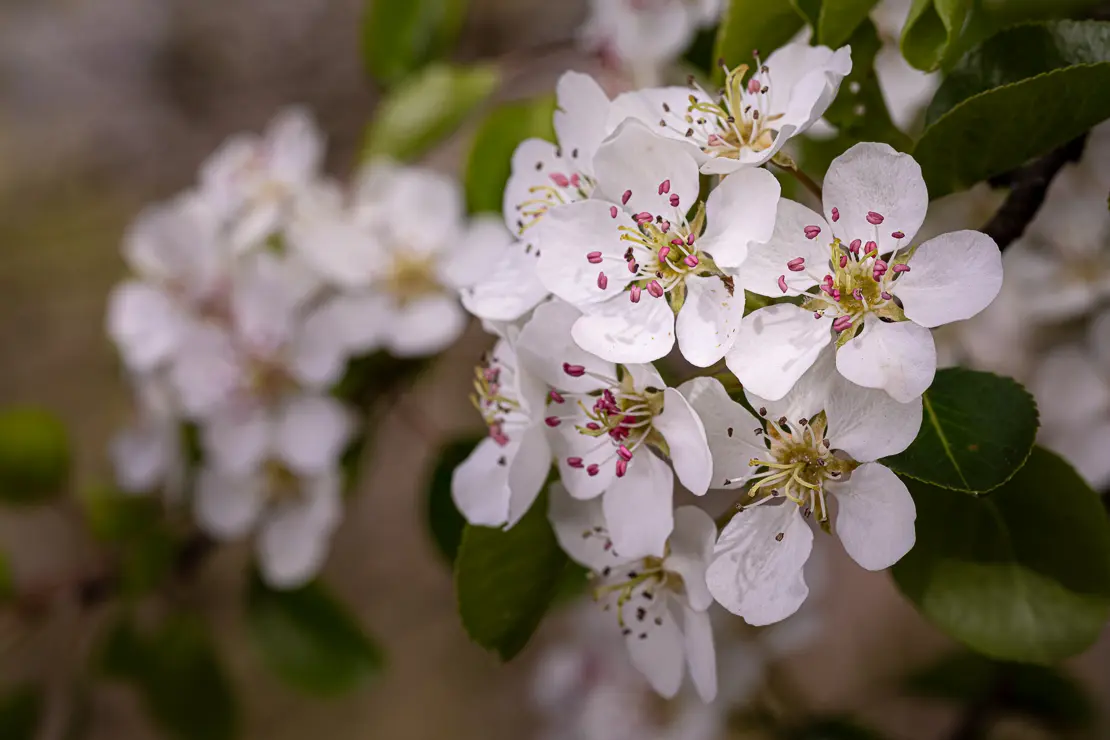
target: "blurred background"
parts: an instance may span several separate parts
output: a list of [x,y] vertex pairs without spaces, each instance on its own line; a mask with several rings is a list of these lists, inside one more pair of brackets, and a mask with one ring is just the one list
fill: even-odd
[[[114,430],[129,419],[131,403],[116,355],[102,328],[108,290],[126,273],[118,248],[125,227],[143,205],[190,186],[199,163],[230,133],[260,129],[282,106],[300,102],[311,108],[328,139],[328,172],[345,178],[352,169],[377,95],[359,60],[360,0],[227,0],[218,4],[170,0],[4,0],[0,19],[0,404],[41,404],[62,416],[75,442],[77,482],[111,478],[104,446]],[[507,666],[469,642],[457,619],[450,571],[428,538],[421,492],[438,446],[459,433],[478,430],[480,422],[467,400],[473,364],[491,340],[475,325],[381,421],[383,429],[364,460],[364,476],[335,538],[323,576],[386,648],[389,668],[357,691],[332,700],[306,699],[275,681],[250,654],[238,606],[250,546],[222,547],[175,598],[209,616],[242,704],[244,737],[273,740],[383,738],[515,738],[539,736],[533,697],[535,665],[565,626],[551,619],[521,657]],[[822,627],[819,638],[776,668],[774,673],[797,688],[799,707],[858,713],[891,738],[945,738],[957,723],[956,711],[942,703],[900,696],[900,677],[954,647],[904,602],[885,573],[865,573],[832,546],[825,549],[829,585],[816,613]],[[94,692],[88,706],[75,707],[67,691],[102,613],[62,601],[34,631],[3,622],[0,638],[0,683],[44,679],[51,688],[44,737],[59,738],[74,711],[87,712],[88,740],[139,740],[158,737],[127,689],[105,685]],[[587,11],[585,0],[472,0],[456,56],[461,60],[496,59],[513,69],[496,96],[503,101],[548,92],[563,69],[597,70],[597,61],[574,49],[575,34]],[[87,541],[76,504],[63,502],[46,508],[0,511],[0,547],[10,555],[16,583],[31,590],[71,579],[95,566],[96,549]],[[1102,711],[1097,737],[1110,737],[1110,630],[1097,647],[1069,665]],[[447,173],[463,164],[466,128],[433,153],[426,163]],[[1015,720],[996,727],[992,738],[1058,737]]]

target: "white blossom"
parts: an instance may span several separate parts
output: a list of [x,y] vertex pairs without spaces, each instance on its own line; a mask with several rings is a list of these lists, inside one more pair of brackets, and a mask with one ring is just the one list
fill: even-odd
[[[810,520],[834,528],[849,555],[867,570],[881,570],[898,561],[914,544],[915,505],[906,487],[892,471],[875,460],[905,450],[917,435],[923,412],[920,398],[902,405],[883,392],[861,388],[843,380],[835,371],[832,353],[828,349],[782,400],[772,401],[747,393],[748,400],[760,415],[758,419],[731,398],[714,378],[696,378],[680,388],[703,420],[713,457],[713,487],[743,488],[742,507],[721,532],[707,576],[709,588],[718,602],[753,625],[771,624],[795,613],[809,593],[802,571],[814,543]],[[834,518],[830,506],[832,499],[838,504]]]
[[835,51],[823,46],[811,47],[803,43],[790,43],[778,49],[763,62],[756,58],[753,73],[747,77],[748,65],[742,65],[728,71],[723,96],[713,95],[694,82],[690,87],[655,88],[625,93],[613,100],[610,118],[611,123],[618,123],[628,117],[637,118],[662,136],[684,142],[698,160],[702,172],[708,174],[727,174],[769,162],[790,138],[805,131],[819,120],[836,96],[840,83],[852,68],[850,46]]
[[594,576],[594,594],[607,610],[614,611],[633,664],[660,694],[669,698],[679,692],[686,666],[703,702],[713,700],[717,690],[715,657],[712,628],[706,611],[713,601],[704,580],[717,529],[710,517],[697,507],[679,507],[674,513],[674,529],[659,556],[637,557],[624,555],[611,535],[601,503],[596,500],[577,500],[556,484],[550,491],[550,515],[559,543],[571,558],[590,569]]
[[992,302],[1002,286],[1002,261],[997,245],[983,233],[967,230],[940,235],[914,247],[912,241],[926,214],[928,199],[920,168],[910,155],[900,154],[885,144],[864,143],[853,146],[831,164],[824,184],[825,219],[793,201],[780,202],[774,236],[766,245],[751,249],[741,272],[742,287],[765,296],[801,296],[802,304],[784,303],[758,309],[744,318],[732,352],[726,357],[729,366],[746,388],[767,398],[781,399],[827,345],[835,340],[837,369],[848,379],[862,386],[882,389],[902,403],[921,395],[934,379],[937,358],[930,328],[976,315]]
[[591,0],[589,17],[578,33],[582,43],[587,48],[599,53],[604,61],[627,73],[635,87],[659,84],[668,66],[676,60],[693,39],[699,27],[713,25],[720,15],[721,0]]
[[[608,529],[620,553],[631,557],[660,556],[673,526],[672,498],[674,475],[696,496],[706,493],[712,463],[701,422],[681,394],[667,386],[651,365],[615,365],[583,352],[571,339],[570,328],[580,315],[573,307],[557,301],[540,305],[522,331],[517,346],[521,357],[550,387],[546,424],[562,480],[572,497],[587,500],[601,495]],[[673,471],[655,452],[668,456],[674,467]]]
[[471,524],[489,526],[513,525],[528,511],[546,480],[552,461],[544,424],[546,385],[521,364],[515,349],[515,330],[499,341],[475,371],[474,392],[470,398],[488,427],[488,435],[453,472],[451,485],[453,501]]
[[185,482],[186,465],[179,414],[169,387],[161,375],[138,376],[134,379],[135,393],[138,408],[135,421],[114,436],[109,447],[117,484],[122,490],[133,493],[146,493],[160,486],[164,487],[169,497],[174,498],[181,492]]
[[[623,123],[595,156],[596,191],[591,199],[563,206],[547,214],[541,228],[542,255],[537,264],[540,280],[556,295],[584,312],[574,326],[572,335],[581,347],[609,361],[639,363],[661,358],[672,349],[676,332],[682,353],[691,363],[705,367],[720,359],[732,347],[744,310],[743,292],[735,292],[733,278],[725,269],[743,263],[750,244],[771,238],[780,188],[772,174],[756,169],[735,173],[719,185],[704,204],[699,199],[698,167],[684,145],[658,136],[637,120]],[[691,208],[697,215],[686,218]]]

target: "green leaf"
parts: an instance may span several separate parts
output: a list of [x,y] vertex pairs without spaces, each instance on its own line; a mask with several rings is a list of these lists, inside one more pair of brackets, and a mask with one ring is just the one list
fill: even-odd
[[554,96],[549,95],[538,99],[503,105],[492,111],[481,124],[472,143],[465,168],[464,181],[468,208],[472,212],[501,212],[505,185],[511,173],[511,158],[518,144],[528,138],[554,139],[554,130],[552,122],[556,104]]
[[939,661],[910,675],[906,682],[908,692],[918,696],[949,700],[962,705],[992,706],[998,710],[1029,716],[1056,730],[1066,732],[1083,729],[1095,719],[1095,711],[1090,699],[1077,681],[1056,668],[997,661],[972,653],[961,653],[946,656]]
[[108,676],[128,683],[136,690],[148,715],[174,740],[230,740],[238,734],[238,713],[231,687],[220,663],[214,646],[204,624],[192,617],[176,616],[170,618],[151,635],[140,634],[129,620],[123,619],[111,628],[101,649],[99,665]]
[[923,421],[918,435],[909,448],[897,455],[884,459],[883,463],[897,472],[937,486],[973,493],[983,493],[1002,485],[1021,467],[1033,448],[1038,424],[1037,408],[1031,395],[1017,381],[990,373],[957,368],[938,370],[933,383],[923,396]]
[[455,575],[458,605],[463,625],[472,639],[487,649],[496,651],[504,661],[510,660],[524,647],[539,624],[560,587],[568,561],[558,544],[547,518],[547,494],[543,491],[524,518],[509,530],[470,526],[465,527],[455,566]]
[[[719,27],[714,55],[715,59],[723,59],[730,70],[742,64],[754,65],[753,51],[759,50],[766,55],[788,42],[803,25],[803,18],[789,3],[760,0],[729,0]],[[714,80],[723,81],[723,73],[718,64],[714,69]]]
[[1018,26],[1001,32],[971,52],[955,68],[938,91],[927,113],[928,124],[913,153],[922,167],[931,199],[966,188],[981,180],[1011,170],[1066,143],[1110,116],[1110,96],[1090,94],[1110,86],[1110,23],[1091,21],[1062,21]]
[[974,650],[999,659],[1035,663],[1051,663],[1082,652],[1096,640],[1110,615],[1110,525],[1098,497],[1066,462],[1038,446],[1012,480],[986,496],[974,497],[909,479],[905,480],[917,505],[916,546],[892,568],[897,586],[935,626]]
[[90,533],[98,540],[111,546],[119,560],[119,573],[121,590],[128,596],[143,596],[162,584],[174,565],[179,551],[180,541],[168,527],[159,499],[125,493],[109,486],[93,486],[81,492],[81,499]]
[[491,65],[464,67],[435,64],[408,78],[380,103],[374,120],[368,128],[363,149],[363,159],[383,156],[403,160],[414,159],[454,131],[478,107],[495,91],[500,78],[497,68]]
[[362,47],[363,59],[369,73],[381,82],[388,84],[397,82],[427,62],[448,52],[457,35],[466,12],[467,0],[368,0],[362,26]]
[[4,740],[34,740],[37,736],[43,708],[42,690],[30,685],[20,687],[0,697],[0,737]]
[[350,690],[382,670],[384,663],[383,651],[364,632],[353,616],[318,581],[288,592],[272,590],[255,574],[251,579],[247,600],[247,622],[253,644],[268,667],[280,678],[295,688],[314,695],[333,696]]
[[[817,31],[817,38],[819,43],[835,49],[844,44],[867,18],[871,9],[877,4],[878,0],[823,0],[820,10]],[[853,46],[853,56],[856,50]]]
[[70,471],[70,449],[67,431],[60,419],[45,410],[32,407],[13,407],[0,413],[0,502],[16,505],[25,505],[42,503],[63,493]]
[[454,469],[466,459],[482,439],[470,436],[450,442],[441,448],[426,487],[426,514],[429,531],[438,552],[448,563],[454,563],[458,551],[466,521],[455,505],[451,493],[451,483]]
[[914,0],[901,35],[901,48],[903,56],[912,66],[925,71],[932,71],[940,66],[950,47],[959,39],[972,4],[971,0]]

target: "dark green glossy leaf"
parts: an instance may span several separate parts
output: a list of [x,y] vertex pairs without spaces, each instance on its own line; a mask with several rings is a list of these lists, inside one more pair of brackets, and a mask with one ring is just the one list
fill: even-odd
[[0,737],[4,740],[36,740],[43,709],[43,699],[41,690],[32,686],[23,686],[0,697]]
[[913,153],[921,165],[932,199],[968,187],[981,180],[1011,170],[1066,143],[1110,116],[1110,96],[1091,94],[1110,86],[1110,23],[1061,21],[1013,27],[994,36],[964,58],[941,87],[927,114],[928,125]]
[[472,212],[490,212],[501,213],[504,189],[511,172],[511,158],[518,144],[528,138],[554,139],[552,119],[555,109],[555,98],[549,95],[538,99],[502,105],[489,114],[476,132],[468,157],[464,177],[464,182],[468,208]]
[[972,0],[914,0],[901,34],[901,49],[904,57],[911,65],[921,70],[930,71],[938,69],[949,50],[959,38],[972,5]]
[[0,411],[0,503],[23,505],[42,503],[63,493],[70,470],[70,451],[68,435],[64,425],[56,416],[42,409],[31,407],[18,407]]
[[332,696],[348,691],[382,670],[384,663],[383,651],[364,632],[353,616],[318,581],[291,591],[276,591],[266,586],[256,574],[251,579],[247,601],[247,622],[253,644],[267,666],[280,678],[295,688],[315,695]]
[[1012,479],[986,496],[973,497],[906,478],[917,507],[917,544],[892,570],[900,590],[941,630],[977,651],[999,659],[1042,664],[1051,663],[1082,652],[1096,640],[1110,615],[1110,527],[1098,497],[1068,464],[1054,454],[1038,447]]
[[363,20],[362,33],[362,46],[363,58],[369,73],[380,81],[389,84],[397,82],[427,62],[448,52],[457,35],[466,11],[467,0],[369,0]]
[[482,438],[468,437],[450,442],[441,448],[427,484],[426,513],[429,531],[437,550],[447,562],[454,563],[459,547],[466,521],[455,505],[451,493],[452,476],[455,468],[467,458]]
[[[804,23],[801,16],[789,2],[767,2],[763,0],[729,0],[719,27],[713,62],[722,58],[730,70],[742,64],[754,65],[753,51],[758,50],[765,56],[790,40]],[[723,81],[723,73],[719,67],[714,67],[714,80]]]
[[1090,699],[1077,681],[1056,668],[998,661],[972,653],[956,653],[910,675],[906,682],[907,691],[915,695],[948,700],[961,705],[991,706],[997,710],[1028,716],[1055,730],[1074,731],[1088,726],[1096,715]]
[[909,448],[900,454],[884,459],[884,464],[899,473],[937,486],[975,493],[990,491],[1006,482],[1023,464],[1033,447],[1038,425],[1038,414],[1034,399],[1021,385],[1009,378],[961,368],[949,368],[938,371],[933,383],[923,396],[923,419],[920,432]]
[[[817,40],[821,44],[836,48],[848,41],[859,26],[866,20],[871,9],[877,4],[879,0],[822,0],[817,28]],[[853,56],[856,51],[853,46]]]
[[218,658],[217,652],[205,625],[192,617],[173,616],[150,635],[138,632],[129,620],[123,619],[112,627],[101,649],[100,666],[109,677],[126,682],[135,689],[150,717],[174,740],[230,740],[238,735],[238,713],[232,689]]
[[558,592],[569,560],[559,546],[547,518],[547,494],[543,492],[523,518],[509,530],[470,526],[465,527],[455,564],[457,598],[462,623],[472,639],[483,647],[497,652],[503,660],[510,660],[525,646]]
[[363,152],[363,158],[389,157],[401,160],[414,159],[452,133],[494,92],[500,78],[497,68],[488,64],[465,67],[434,64],[407,78],[382,100],[367,131]]

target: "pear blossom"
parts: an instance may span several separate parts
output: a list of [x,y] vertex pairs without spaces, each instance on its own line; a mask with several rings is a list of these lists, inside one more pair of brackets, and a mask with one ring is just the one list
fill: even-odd
[[[713,487],[744,488],[739,510],[720,533],[707,574],[708,587],[718,602],[753,625],[772,624],[794,613],[806,599],[809,590],[802,571],[813,546],[812,520],[835,530],[849,555],[867,570],[881,570],[898,561],[914,545],[916,509],[907,488],[895,474],[875,460],[905,450],[917,435],[923,414],[920,398],[903,405],[882,392],[853,385],[837,375],[831,350],[827,350],[784,398],[774,401],[746,394],[759,419],[733,400],[715,378],[695,378],[679,388],[704,420],[714,463]],[[838,505],[833,518],[831,501]]]
[[793,201],[780,202],[774,235],[768,243],[750,250],[742,274],[742,288],[764,295],[801,297],[801,304],[783,303],[758,309],[744,318],[731,353],[726,358],[730,369],[750,391],[771,399],[782,398],[828,344],[835,342],[837,370],[861,387],[881,388],[903,404],[922,394],[933,381],[937,357],[930,328],[975,316],[994,300],[1002,285],[1002,261],[998,247],[989,236],[970,229],[943,234],[914,247],[912,241],[925,216],[929,199],[919,165],[908,155],[898,153],[885,144],[865,143],[855,145],[831,163],[824,185],[825,219]]
[[535,264],[541,253],[539,225],[547,212],[563,205],[588,198],[594,190],[593,159],[607,132],[609,98],[590,76],[570,70],[561,76],[556,87],[557,106],[553,119],[558,144],[535,138],[526,139],[515,150],[503,198],[503,213],[506,226],[518,240],[488,265],[482,279],[462,290],[461,298],[468,311],[484,319],[511,321],[519,318],[549,295],[539,279]]
[[728,176],[703,203],[699,200],[698,166],[683,144],[658,136],[639,121],[628,120],[600,148],[594,160],[597,189],[593,198],[561,207],[546,214],[541,233],[543,250],[537,264],[541,281],[554,294],[584,312],[573,328],[574,340],[584,349],[612,362],[641,363],[661,358],[672,349],[676,333],[683,355],[694,365],[707,366],[722,358],[732,345],[744,311],[744,292],[734,290],[734,277],[725,270],[743,263],[750,245],[771,238],[780,188],[771,173],[754,169]]
[[515,330],[499,341],[475,371],[474,392],[470,398],[488,427],[488,435],[453,472],[451,485],[453,501],[470,524],[488,526],[513,525],[528,511],[546,480],[552,460],[544,425],[546,385],[521,364],[515,351]]
[[659,135],[684,142],[693,153],[704,174],[727,174],[771,161],[790,138],[805,131],[818,121],[835,98],[842,80],[852,69],[850,46],[835,50],[796,42],[785,45],[774,52],[763,62],[756,56],[751,76],[747,64],[727,71],[723,95],[712,95],[691,79],[690,87],[651,88],[622,94],[613,101],[610,116],[611,123],[618,123],[628,117],[638,118]]
[[319,185],[324,151],[324,140],[310,114],[304,108],[292,107],[282,112],[272,120],[263,135],[241,134],[229,138],[200,168],[199,194],[227,225],[227,236],[232,249],[242,252],[262,245],[268,237],[287,226],[301,197]]
[[326,556],[328,541],[340,518],[342,476],[337,464],[355,428],[349,411],[333,398],[302,393],[291,395],[274,404],[232,404],[207,421],[200,432],[205,461],[198,474],[194,503],[197,522],[210,536],[232,541],[256,529],[256,553],[263,578],[274,587],[294,588],[307,582],[317,573]]
[[[611,536],[619,552],[630,557],[661,556],[673,525],[672,499],[674,476],[696,496],[706,493],[712,462],[701,422],[681,394],[667,385],[651,365],[616,365],[583,352],[572,340],[569,331],[580,314],[571,306],[555,301],[540,305],[521,332],[517,347],[523,362],[549,385],[548,404],[544,419],[562,480],[573,498],[590,499],[600,496]],[[668,456],[674,467],[673,471],[655,452]]]
[[152,374],[145,376],[136,376],[134,380],[137,407],[136,421],[113,436],[109,449],[117,483],[121,490],[133,493],[144,493],[162,485],[172,498],[184,488],[186,464],[179,414],[171,389],[162,376]]
[[503,227],[491,220],[465,221],[460,189],[454,180],[424,168],[404,167],[388,161],[371,162],[359,175],[349,208],[325,197],[310,205],[292,225],[289,239],[296,254],[323,278],[342,289],[350,308],[349,315],[372,317],[377,329],[359,349],[382,348],[399,357],[426,356],[443,350],[463,332],[468,316],[459,303],[459,289],[479,283],[490,265],[505,256],[511,248],[511,239]]
[[678,692],[687,665],[692,681],[703,701],[712,701],[717,691],[715,655],[712,630],[707,610],[713,602],[705,582],[705,572],[712,550],[717,528],[708,514],[693,506],[679,507],[674,513],[674,528],[660,556],[637,557],[623,554],[609,532],[601,503],[596,500],[577,500],[556,484],[551,488],[549,515],[560,545],[572,559],[592,570],[595,597],[606,610],[613,611],[633,663],[659,694],[670,698]]
[[720,16],[721,0],[591,0],[589,17],[578,33],[583,46],[599,53],[604,61],[628,74],[635,87],[659,84],[667,66],[675,61],[689,44],[700,27],[714,25]]
[[892,120],[903,131],[912,132],[922,119],[925,108],[931,100],[941,82],[941,72],[924,72],[913,67],[905,60],[900,48],[901,33],[911,9],[912,0],[883,0],[876,5],[871,15],[882,44],[875,55],[874,70],[884,102]]

